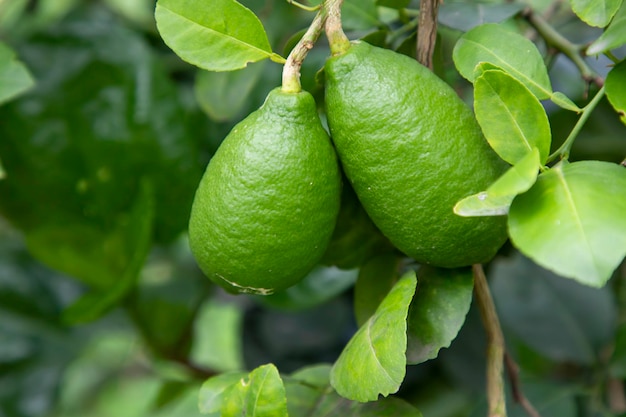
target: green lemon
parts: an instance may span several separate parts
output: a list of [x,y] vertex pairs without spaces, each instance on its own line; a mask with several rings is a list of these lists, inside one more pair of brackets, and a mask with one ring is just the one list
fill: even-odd
[[203,272],[215,282],[232,292],[267,294],[289,287],[303,278],[321,258],[331,238],[339,209],[341,189],[341,179],[337,159],[331,142],[319,119],[313,97],[308,92],[286,93],[277,88],[271,91],[263,105],[234,127],[211,160],[197,190],[190,217],[189,236],[192,251]]
[[453,214],[453,207],[460,198],[485,190],[507,167],[488,146],[471,111],[448,85],[416,61],[392,51],[357,42],[352,44],[344,53],[329,58],[325,66],[326,110],[331,134],[344,170],[365,210],[384,235],[399,249],[419,262],[444,267],[455,267],[488,261],[506,240],[505,217],[464,218]]

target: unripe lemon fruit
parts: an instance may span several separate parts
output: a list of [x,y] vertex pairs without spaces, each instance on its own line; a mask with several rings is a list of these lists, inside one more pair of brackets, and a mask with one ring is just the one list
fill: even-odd
[[231,292],[266,294],[289,287],[304,277],[321,258],[331,238],[339,209],[341,180],[337,159],[331,142],[319,119],[313,97],[308,92],[286,93],[277,88],[270,92],[264,104],[233,128],[211,160],[197,190],[190,217],[189,236],[191,249],[200,267],[208,277]]
[[399,249],[421,263],[444,267],[455,267],[484,262],[492,258],[506,239],[505,217],[461,217],[454,214],[453,206],[462,198],[486,189],[507,167],[489,147],[471,111],[448,85],[417,61],[389,50],[372,46],[364,42],[355,42],[343,53],[329,58],[325,66],[326,109],[331,135],[344,170],[365,210],[384,235]]

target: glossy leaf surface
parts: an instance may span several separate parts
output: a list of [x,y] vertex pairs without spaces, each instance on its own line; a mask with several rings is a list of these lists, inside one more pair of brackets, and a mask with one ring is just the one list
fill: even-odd
[[374,314],[357,332],[351,339],[334,365],[331,374],[331,384],[340,395],[346,398],[363,402],[377,400],[380,394],[386,396],[397,391],[404,378],[406,361],[405,356],[407,339],[406,332],[406,320],[410,303],[415,291],[416,283],[415,272],[409,272],[398,281],[382,302]]
[[607,98],[611,104],[620,116],[620,120],[626,125],[626,61],[623,61],[618,64],[611,70],[607,76],[605,85]]
[[513,244],[538,264],[562,276],[573,278],[584,284],[597,287],[603,286],[626,255],[626,170],[623,166],[600,161],[583,161],[572,163],[562,163],[541,175],[529,191],[516,197],[509,212],[509,232]]
[[579,18],[591,26],[602,27],[607,26],[618,9],[623,0],[569,0],[573,11],[574,11]]
[[602,35],[591,44],[586,50],[586,54],[591,55],[597,54],[620,47],[622,45],[626,44],[626,2],[623,2],[621,6],[613,18],[611,22]]

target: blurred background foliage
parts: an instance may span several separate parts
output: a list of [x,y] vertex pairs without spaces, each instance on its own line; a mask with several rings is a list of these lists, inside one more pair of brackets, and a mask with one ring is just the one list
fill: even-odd
[[[340,235],[322,264],[297,286],[269,298],[226,295],[201,275],[188,249],[185,231],[193,192],[210,157],[233,125],[261,104],[268,91],[280,84],[281,66],[267,61],[233,73],[205,73],[179,60],[160,40],[153,21],[154,0],[0,0],[0,40],[10,46],[31,73],[37,85],[20,97],[0,106],[0,157],[4,175],[0,187],[0,417],[93,417],[196,416],[199,384],[218,372],[249,369],[271,361],[285,374],[318,363],[332,363],[357,328],[351,296],[359,268],[372,255],[390,250],[356,206],[346,213]],[[506,246],[487,269],[510,353],[517,360],[523,391],[543,416],[616,416],[626,412],[623,380],[626,376],[626,267],[622,267],[604,289],[590,289],[542,270]],[[473,307],[458,338],[435,359],[409,369],[399,396],[416,405],[426,417],[484,416],[484,334],[477,311]],[[472,93],[451,64],[451,48],[462,31],[489,20],[524,26],[515,16],[526,4],[493,0],[485,3],[447,1],[441,8],[436,71],[469,101]],[[399,4],[417,10],[418,2],[345,0],[344,19],[349,35],[410,54],[415,50],[414,15],[391,8]],[[596,159],[620,162],[626,157],[626,129],[607,103],[594,112],[576,143],[572,159]],[[274,50],[286,55],[313,16],[281,0],[241,1],[261,18]],[[529,5],[539,12],[550,12],[550,22],[567,38],[584,44],[601,33],[576,19],[566,4],[533,0]],[[549,62],[555,89],[583,104],[587,88],[573,64],[558,55]],[[323,93],[315,78],[329,51],[323,39],[307,57],[302,72],[303,84],[321,103]],[[556,148],[575,124],[575,114],[548,107]],[[588,62],[601,76],[608,72],[607,61],[589,57]],[[510,416],[525,415],[511,398]]]

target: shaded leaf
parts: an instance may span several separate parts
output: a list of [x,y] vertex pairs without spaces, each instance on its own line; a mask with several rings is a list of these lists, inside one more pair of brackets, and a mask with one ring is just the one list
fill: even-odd
[[264,61],[236,71],[228,72],[219,72],[199,71],[196,76],[194,88],[195,96],[202,109],[213,119],[217,121],[227,121],[236,117],[245,107],[248,102],[250,93],[259,81],[264,68]]
[[33,78],[26,66],[21,62],[17,60],[13,51],[7,46],[0,41],[0,104],[6,102],[30,89],[35,83]]
[[519,81],[503,71],[497,70],[487,70],[475,79],[474,102],[476,117],[486,138],[490,145],[500,157],[511,164],[515,164],[535,148],[539,150],[540,163],[544,163],[548,157],[551,141],[551,133],[547,114],[538,99]]
[[626,61],[623,61],[618,64],[608,73],[605,85],[607,98],[611,104],[620,116],[622,123],[626,124]]
[[479,25],[487,23],[499,23],[515,15],[523,9],[523,5],[517,4],[496,4],[474,3],[444,2],[439,9],[438,19],[441,24],[449,27],[463,31],[467,31]]
[[395,9],[402,9],[408,7],[410,3],[410,0],[376,0],[376,5],[378,6],[387,7]]
[[243,68],[249,63],[268,58],[283,60],[272,52],[270,44],[262,24],[255,14],[234,0],[213,0],[209,2],[201,0],[159,0],[156,5],[155,16],[159,32],[166,44],[184,60],[203,69],[211,71],[229,71]]
[[465,320],[471,304],[473,291],[473,278],[471,268],[457,269],[447,269],[431,267],[421,267],[418,272],[419,277],[417,290],[410,306],[407,322],[407,330],[408,340],[406,356],[408,364],[418,364],[437,357],[440,349],[448,347],[456,337]]
[[207,414],[218,417],[222,406],[224,392],[241,380],[247,377],[247,373],[243,372],[227,372],[208,379],[203,383],[199,392],[198,405],[200,410],[203,414]]
[[579,18],[590,26],[603,27],[607,26],[620,6],[623,0],[569,0],[573,11]]
[[404,378],[406,360],[405,356],[406,348],[406,321],[409,305],[414,294],[416,283],[415,273],[411,271],[404,275],[395,285],[379,306],[375,313],[357,332],[351,339],[334,365],[331,372],[331,384],[340,395],[346,398],[363,402],[377,400],[380,394],[386,396],[397,391]]
[[552,93],[552,88],[545,64],[541,55],[534,44],[528,39],[517,33],[510,31],[499,25],[490,23],[476,27],[463,35],[456,44],[453,51],[453,59],[456,67],[464,78],[474,83],[474,69],[480,62],[487,62],[502,69],[525,85],[540,99],[548,99]]
[[345,30],[366,30],[380,25],[375,0],[345,0],[342,6],[342,24]]
[[602,35],[597,39],[587,48],[586,53],[588,55],[595,55],[609,50],[614,49],[626,44],[626,2],[622,2],[622,5],[613,18],[611,22]]
[[268,296],[258,297],[260,302],[273,307],[290,310],[301,310],[308,309],[323,303],[335,297],[353,285],[357,279],[358,269],[344,270],[334,267],[317,266],[301,281],[285,290]]
[[595,289],[558,276],[538,266],[518,253],[511,258],[498,260],[493,264],[489,274],[493,295],[503,327],[512,332],[526,344],[548,358],[560,362],[569,361],[589,365],[595,362],[599,352],[612,338],[615,327],[617,308],[609,288]]
[[259,366],[250,373],[247,380],[242,378],[225,391],[222,403],[221,412],[221,417],[239,417],[244,416],[267,417],[288,417],[285,389],[281,378],[275,366],[271,364]]
[[380,304],[385,297],[393,287],[398,278],[398,270],[400,259],[393,253],[386,253],[374,257],[369,260],[360,268],[354,291],[354,309],[356,321],[359,327],[363,325],[373,315]]
[[604,285],[626,254],[626,169],[620,165],[596,161],[582,161],[569,164],[564,162],[541,174],[533,187],[527,192],[516,197],[511,206],[508,219],[509,231],[512,242],[524,254],[540,265],[562,276],[573,278],[584,284],[598,287]]
[[485,216],[504,215],[508,214],[511,203],[516,196],[529,190],[535,182],[537,178],[540,165],[539,160],[539,151],[534,147],[533,150],[524,157],[515,165],[508,170],[490,186],[487,190],[467,197],[459,201],[454,207],[454,211],[457,215],[464,216]]

